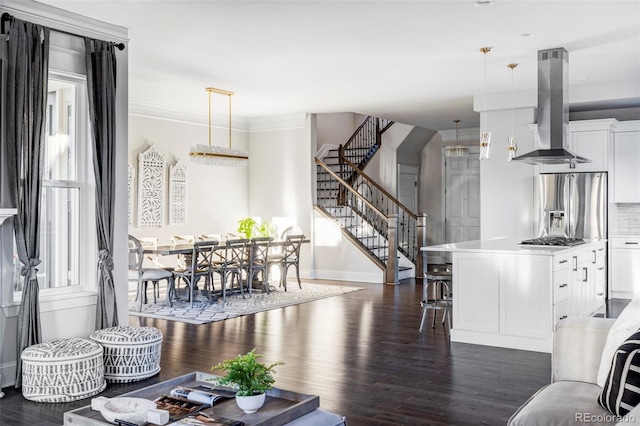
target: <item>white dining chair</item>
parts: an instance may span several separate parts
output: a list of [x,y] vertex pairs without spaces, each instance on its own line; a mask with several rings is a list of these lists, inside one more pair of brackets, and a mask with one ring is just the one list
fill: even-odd
[[[147,303],[147,285],[149,281],[156,282],[167,279],[167,290],[166,305],[172,306],[172,298],[175,292],[174,283],[174,278],[173,274],[170,270],[159,268],[144,268],[143,263],[144,259],[143,248],[139,240],[129,234],[129,251],[128,255],[129,261],[129,267],[128,280],[136,282],[137,284],[136,300],[138,301],[138,310],[141,311],[142,305]],[[154,303],[158,302],[155,290],[153,294]]]

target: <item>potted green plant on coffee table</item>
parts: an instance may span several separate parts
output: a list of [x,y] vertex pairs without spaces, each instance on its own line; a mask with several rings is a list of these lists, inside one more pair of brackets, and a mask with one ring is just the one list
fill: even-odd
[[231,386],[237,389],[236,398],[236,402],[240,408],[247,413],[254,413],[264,404],[266,396],[265,392],[271,389],[274,382],[273,373],[275,373],[274,367],[285,364],[281,361],[268,365],[259,361],[262,355],[255,353],[255,348],[244,355],[239,355],[235,358],[223,361],[212,367],[213,371],[219,370],[226,371],[226,376],[215,379],[216,384],[223,386],[226,385]]

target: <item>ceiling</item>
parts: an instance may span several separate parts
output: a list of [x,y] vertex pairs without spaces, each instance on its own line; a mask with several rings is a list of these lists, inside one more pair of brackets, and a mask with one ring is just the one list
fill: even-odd
[[[478,127],[480,118],[473,110],[473,95],[510,91],[512,78],[515,92],[537,90],[537,50],[561,47],[568,49],[570,86],[611,84],[620,81],[640,83],[640,1],[518,0],[498,0],[481,7],[470,0],[422,1],[267,1],[39,0],[44,3],[129,29],[129,102],[153,104],[159,107],[189,109],[206,113],[207,103],[205,87],[211,86],[233,91],[233,115],[247,118],[304,113],[354,112],[381,117],[434,130],[453,129],[453,119],[461,119],[460,128]],[[485,56],[479,50],[483,47],[493,47]],[[508,63],[519,63],[512,74]]]

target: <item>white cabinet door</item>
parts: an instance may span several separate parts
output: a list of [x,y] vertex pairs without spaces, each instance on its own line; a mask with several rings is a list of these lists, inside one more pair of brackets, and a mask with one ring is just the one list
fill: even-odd
[[614,145],[614,203],[640,203],[640,131],[635,132],[624,132],[615,134]]
[[568,132],[567,139],[567,148],[572,152],[580,156],[590,160],[592,162],[576,164],[575,168],[571,168],[569,164],[547,165],[540,165],[539,172],[544,173],[588,172],[602,172],[608,170],[608,153],[609,143],[613,138],[609,120],[595,120],[592,122],[586,120],[583,122],[572,122],[569,127],[575,129]]
[[549,283],[553,281],[552,260],[549,256],[536,256],[504,255],[500,257],[501,262],[500,269],[500,333],[506,335],[545,339],[549,337],[553,326],[553,319],[551,287]]
[[608,143],[611,132],[606,130],[574,132],[570,133],[571,141],[570,145],[574,153],[592,161],[589,163],[576,164],[574,171],[579,172],[592,172],[607,171],[608,165]]
[[611,257],[611,280],[610,287],[612,292],[611,297],[630,297],[640,294],[640,238],[614,238],[611,239],[612,248]]
[[462,330],[499,333],[499,256],[492,254],[453,253],[453,295],[455,307],[453,311],[453,328]]

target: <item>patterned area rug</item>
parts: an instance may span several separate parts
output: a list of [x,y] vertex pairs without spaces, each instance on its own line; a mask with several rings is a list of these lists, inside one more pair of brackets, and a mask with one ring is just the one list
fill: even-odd
[[203,294],[195,294],[193,308],[190,308],[186,292],[179,292],[178,297],[183,300],[174,301],[172,308],[165,305],[165,299],[158,299],[157,303],[145,304],[139,313],[137,303],[129,299],[129,315],[164,319],[185,322],[195,324],[203,324],[288,306],[363,290],[363,287],[340,286],[332,285],[312,284],[303,282],[300,290],[297,285],[288,285],[286,292],[281,289],[270,286],[271,293],[264,293],[256,289],[250,299],[246,293],[244,300],[240,294],[227,295],[227,299],[224,304],[221,298],[216,302],[211,302]]

